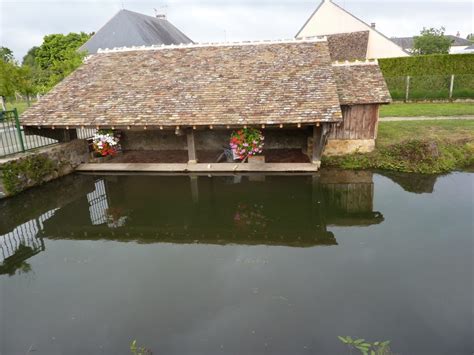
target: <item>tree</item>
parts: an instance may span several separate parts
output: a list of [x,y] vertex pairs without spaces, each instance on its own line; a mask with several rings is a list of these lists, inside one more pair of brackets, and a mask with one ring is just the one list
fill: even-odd
[[4,62],[14,62],[14,58],[13,53],[9,48],[5,47],[1,46],[3,47],[0,47],[0,60],[2,60]]
[[467,35],[466,39],[473,43],[474,43],[474,33],[471,33]]
[[1,105],[2,110],[6,110],[4,104],[7,97],[14,96],[16,89],[16,79],[18,74],[17,67],[13,62],[6,62],[0,59],[0,99]]
[[444,35],[445,30],[444,26],[439,29],[433,28],[425,28],[420,32],[420,36],[415,36],[413,49],[415,54],[421,55],[434,54],[448,54],[451,46],[451,40]]
[[42,45],[35,50],[32,49],[28,52],[31,56],[25,56],[24,61],[31,62],[31,57],[34,57],[34,61],[36,69],[34,72],[35,76],[35,82],[37,87],[40,92],[45,92],[49,90],[78,67],[79,67],[85,54],[78,52],[78,48],[90,38],[90,35],[83,32],[79,33],[70,33],[66,35],[60,34],[53,34],[45,36]]
[[36,65],[35,61],[36,55],[36,53],[39,48],[40,47],[35,46],[31,48],[30,48],[27,53],[23,58],[22,62],[22,66],[24,66],[35,67]]

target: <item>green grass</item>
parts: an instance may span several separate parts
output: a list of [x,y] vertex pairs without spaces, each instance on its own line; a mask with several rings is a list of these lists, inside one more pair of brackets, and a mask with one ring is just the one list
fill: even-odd
[[428,173],[443,173],[467,167],[474,165],[474,120],[455,120],[433,121],[380,122],[375,152],[364,154],[359,153],[337,157],[323,157],[323,163],[327,166],[335,166],[347,169],[379,169],[405,172]]
[[440,116],[474,115],[474,103],[456,103],[395,103],[388,105],[381,106],[380,113],[380,117],[406,117],[429,116],[429,117]]
[[[20,116],[28,107],[27,103],[22,101],[18,101],[16,102],[7,102],[6,105],[7,110],[11,110],[16,107]],[[33,101],[30,103],[33,104]]]

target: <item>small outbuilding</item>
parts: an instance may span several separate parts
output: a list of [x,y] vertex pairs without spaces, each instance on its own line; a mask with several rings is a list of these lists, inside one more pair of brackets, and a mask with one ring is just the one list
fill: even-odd
[[74,129],[91,128],[121,130],[123,152],[151,152],[157,163],[216,163],[215,157],[228,145],[232,131],[252,126],[262,131],[265,138],[264,153],[269,163],[309,163],[318,168],[325,145],[328,154],[341,154],[353,151],[371,151],[376,137],[379,105],[390,102],[390,96],[376,61],[335,62],[331,59],[330,48],[326,37],[297,40],[206,44],[120,48],[102,51],[88,58],[84,64],[22,115],[22,123],[28,133],[71,139],[75,137]]

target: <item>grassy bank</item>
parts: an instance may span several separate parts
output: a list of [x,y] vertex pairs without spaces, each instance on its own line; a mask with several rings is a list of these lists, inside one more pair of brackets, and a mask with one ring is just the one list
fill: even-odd
[[380,117],[408,117],[429,116],[427,117],[446,116],[474,115],[474,103],[456,103],[395,103],[388,105],[382,106],[380,110]]
[[463,168],[474,165],[474,120],[447,120],[439,121],[380,122],[375,152],[366,154],[355,154],[338,157],[323,157],[323,163],[327,166],[335,166],[347,169],[379,169],[406,172],[429,173],[441,173]]

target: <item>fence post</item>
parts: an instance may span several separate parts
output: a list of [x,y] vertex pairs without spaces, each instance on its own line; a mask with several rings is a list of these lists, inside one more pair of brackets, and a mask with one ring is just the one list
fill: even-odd
[[19,139],[20,145],[22,152],[24,152],[26,151],[22,135],[21,126],[19,120],[19,118],[18,113],[16,108],[14,108],[13,111],[15,119],[15,124]]
[[409,98],[410,81],[410,76],[407,76],[406,79],[406,89],[405,98],[405,102],[407,102]]
[[455,75],[453,74],[452,73],[450,82],[449,99],[451,100],[453,95],[454,79]]

